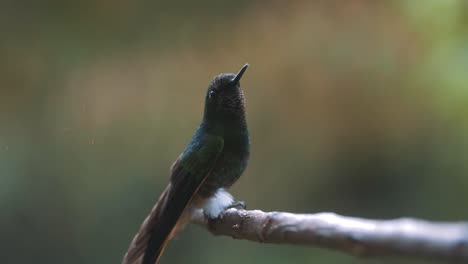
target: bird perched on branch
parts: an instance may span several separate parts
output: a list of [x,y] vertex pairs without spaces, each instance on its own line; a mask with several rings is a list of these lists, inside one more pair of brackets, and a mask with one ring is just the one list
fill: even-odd
[[234,202],[233,198],[226,190],[240,177],[248,163],[250,141],[246,119],[244,94],[240,87],[240,80],[249,65],[245,64],[237,74],[220,74],[211,81],[206,94],[204,115],[201,123],[191,141],[184,151],[171,167],[171,175],[169,183],[150,213],[144,221],[124,257],[122,264],[153,264],[158,263],[168,241],[190,221],[191,212],[195,209],[203,209],[206,216],[213,219],[218,217],[226,208],[245,204]]

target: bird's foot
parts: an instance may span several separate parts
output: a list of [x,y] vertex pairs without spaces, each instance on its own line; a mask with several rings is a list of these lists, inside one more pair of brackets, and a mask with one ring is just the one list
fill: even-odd
[[225,212],[227,210],[232,208],[240,210],[240,209],[244,210],[248,207],[247,206],[245,201],[235,201],[228,205],[223,208],[218,208],[215,212],[211,211],[207,208],[206,207],[203,211],[205,218],[210,219],[212,220],[217,218],[220,217],[222,218],[223,212]]
[[247,206],[245,201],[237,201],[233,202],[230,206],[228,206],[225,210],[233,208],[237,209],[241,209],[245,210],[247,207]]

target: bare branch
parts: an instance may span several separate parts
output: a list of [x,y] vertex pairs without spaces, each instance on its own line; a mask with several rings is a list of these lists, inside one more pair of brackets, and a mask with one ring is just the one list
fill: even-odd
[[230,236],[236,239],[242,239],[264,243],[289,244],[306,245],[327,248],[342,251],[357,256],[408,256],[420,258],[433,259],[468,263],[468,222],[449,223],[433,222],[409,218],[404,218],[392,220],[373,220],[341,216],[334,213],[296,214],[281,212],[265,212],[258,210],[246,210],[228,209],[220,218],[208,221],[200,210],[195,212],[192,221],[206,227],[215,235],[221,235]]

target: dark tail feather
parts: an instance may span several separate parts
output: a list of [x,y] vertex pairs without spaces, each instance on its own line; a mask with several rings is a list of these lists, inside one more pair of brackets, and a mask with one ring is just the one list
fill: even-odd
[[167,217],[173,214],[166,211],[166,207],[171,191],[171,186],[170,183],[161,195],[158,201],[141,226],[139,231],[133,239],[127,252],[123,260],[122,264],[153,264],[157,262],[162,254],[167,243],[170,238],[171,231],[174,228],[181,213],[178,214],[177,217]]
[[180,230],[185,224],[189,222],[190,218],[181,217],[185,209],[191,200],[199,185],[196,185],[194,181],[195,177],[188,177],[183,181],[177,181],[168,185],[149,215],[145,220],[136,236],[135,236],[123,261],[122,264],[153,264],[157,263],[163,252],[168,242],[176,232]]
[[167,243],[177,231],[179,231],[191,219],[188,217],[181,217],[185,209],[190,202],[200,186],[206,178],[200,179],[178,165],[177,161],[172,169],[171,182],[162,194],[149,215],[142,224],[139,231],[132,241],[127,253],[124,258],[122,264],[153,264],[157,263],[163,252]]

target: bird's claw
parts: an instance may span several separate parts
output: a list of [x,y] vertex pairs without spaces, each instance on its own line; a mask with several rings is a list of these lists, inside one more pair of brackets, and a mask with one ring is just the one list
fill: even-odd
[[219,218],[222,218],[224,212],[229,209],[233,208],[237,209],[241,209],[245,210],[247,208],[246,203],[247,202],[241,201],[235,201],[230,205],[224,208],[224,210],[218,214],[214,215],[210,215],[206,210],[203,210],[203,214],[205,218],[211,220]]
[[247,206],[245,201],[236,201],[231,204],[231,205],[226,208],[226,210],[229,209],[233,208],[237,209],[241,209],[245,210],[247,207]]

